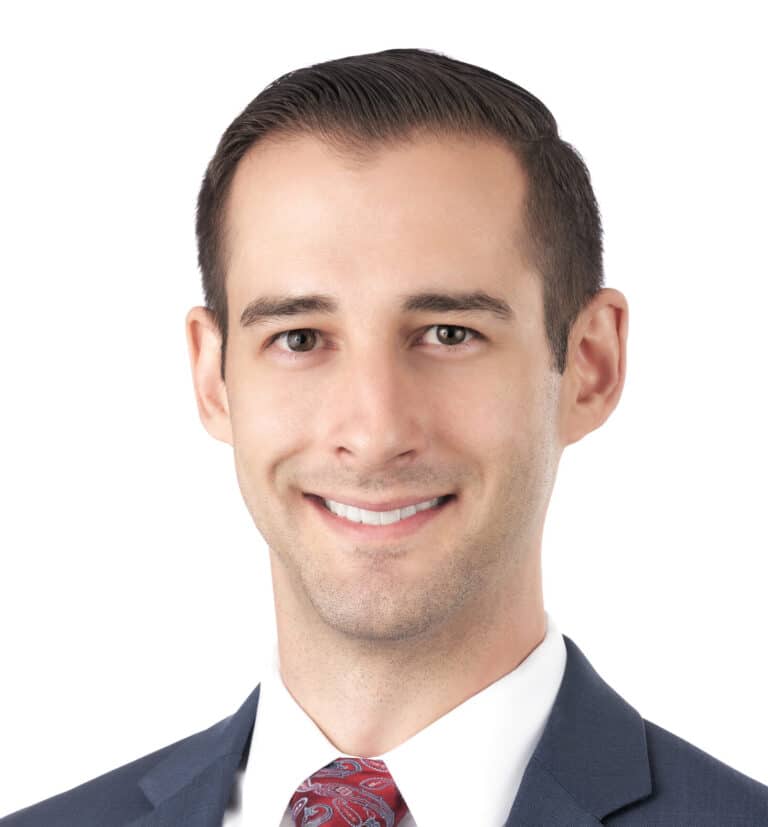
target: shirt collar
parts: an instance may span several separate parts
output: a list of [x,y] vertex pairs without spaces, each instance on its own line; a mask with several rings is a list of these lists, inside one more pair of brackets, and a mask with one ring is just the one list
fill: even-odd
[[[517,667],[393,749],[375,758],[385,761],[418,827],[437,827],[448,823],[502,825],[506,820],[527,765],[543,731],[562,680],[567,654],[562,636],[548,613],[546,637]],[[338,751],[290,694],[280,677],[278,648],[274,641],[265,666],[247,769],[243,779],[242,800],[243,812],[259,812],[259,824],[278,825],[298,784],[314,772],[339,757],[354,757]]]

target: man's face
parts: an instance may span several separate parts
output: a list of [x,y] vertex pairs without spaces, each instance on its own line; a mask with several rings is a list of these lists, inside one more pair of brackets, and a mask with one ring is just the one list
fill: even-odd
[[[559,376],[550,370],[540,280],[524,260],[522,208],[526,177],[513,155],[499,143],[425,137],[376,154],[368,163],[352,164],[310,136],[255,147],[241,162],[234,177],[228,211],[227,291],[229,304],[226,391],[237,476],[246,505],[269,547],[277,608],[358,639],[397,640],[427,634],[461,618],[494,611],[531,585],[538,567],[542,526],[561,449],[556,434]],[[394,503],[419,503],[450,494],[447,503],[384,527],[363,526],[328,511],[321,498],[386,510]],[[314,309],[242,323],[241,314],[255,299],[323,295],[336,305],[334,313]],[[486,309],[405,308],[408,298],[422,294],[484,294],[510,306],[510,319]]]

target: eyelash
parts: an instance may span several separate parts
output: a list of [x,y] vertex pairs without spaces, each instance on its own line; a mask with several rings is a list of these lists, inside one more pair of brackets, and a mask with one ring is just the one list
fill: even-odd
[[[471,345],[474,340],[481,340],[485,338],[482,334],[471,328],[465,326],[449,324],[436,324],[426,327],[419,338],[423,337],[430,329],[443,327],[452,328],[465,331],[470,334],[470,339],[455,345],[443,345],[442,348],[450,350],[463,350]],[[277,340],[285,337],[292,333],[309,331],[314,332],[320,332],[316,329],[312,328],[296,328],[284,331],[275,334],[268,339],[265,349],[272,347]],[[314,349],[310,351],[281,351],[283,355],[290,359],[297,359],[316,352]]]

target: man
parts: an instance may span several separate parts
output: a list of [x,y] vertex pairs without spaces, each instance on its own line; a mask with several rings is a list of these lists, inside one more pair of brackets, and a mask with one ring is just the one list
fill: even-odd
[[618,402],[626,374],[627,300],[618,290],[603,287],[601,225],[587,170],[575,150],[558,138],[555,120],[539,100],[498,75],[426,50],[397,49],[333,61],[287,74],[265,89],[227,129],[206,172],[198,203],[197,229],[206,305],[188,312],[187,334],[199,415],[210,435],[231,445],[243,498],[269,549],[279,641],[270,671],[237,713],[210,728],[1,821],[9,825],[117,826],[440,825],[768,825],[768,789],[643,718],[605,683],[544,610],[541,574],[542,528],[562,450],[604,423]]

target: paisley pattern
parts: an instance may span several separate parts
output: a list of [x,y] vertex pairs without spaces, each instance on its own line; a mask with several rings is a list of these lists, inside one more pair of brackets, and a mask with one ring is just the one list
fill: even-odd
[[409,811],[384,762],[366,758],[339,758],[314,773],[299,786],[290,801],[291,813],[296,827],[395,827]]

